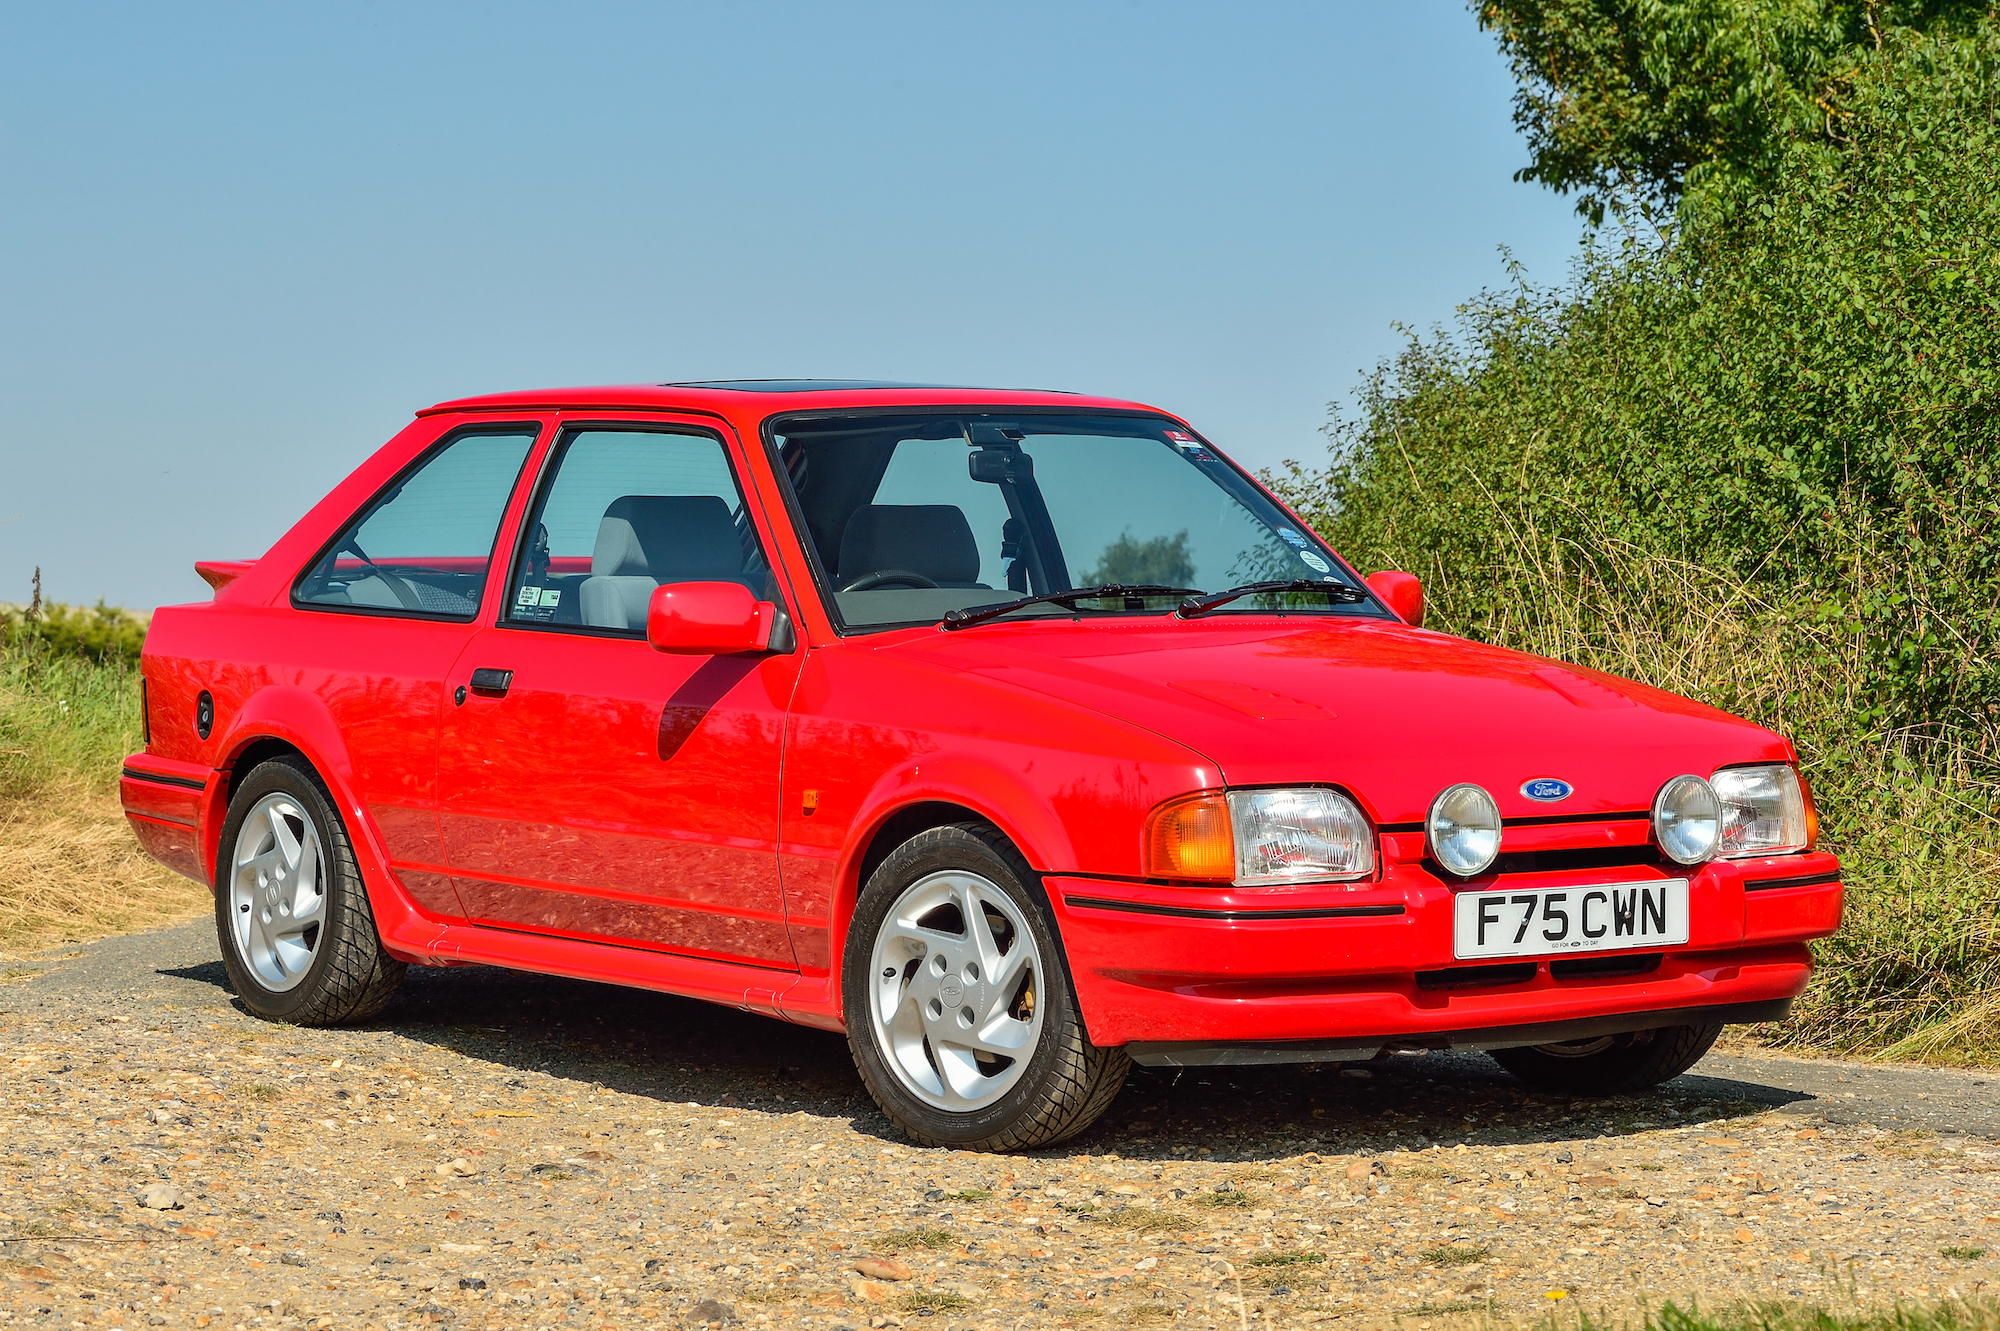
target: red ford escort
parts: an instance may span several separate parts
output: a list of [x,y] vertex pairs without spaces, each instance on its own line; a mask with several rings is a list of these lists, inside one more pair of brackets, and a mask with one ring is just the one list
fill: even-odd
[[429,408],[255,561],[198,564],[214,600],[158,612],[145,647],[146,749],[126,760],[121,789],[132,827],[153,856],[212,887],[221,948],[236,994],[256,1015],[305,1025],[360,1021],[382,1012],[407,965],[494,965],[670,991],[845,1033],[861,1076],[886,1114],[918,1141],[994,1150],[1048,1144],[1084,1130],[1117,1093],[1130,1062],[1169,1066],[1370,1059],[1392,1049],[1481,1048],[1526,1081],[1583,1093],[1644,1088],[1691,1067],[1726,1024],[1780,1018],[1808,980],[1811,940],[1838,926],[1843,889],[1786,739],[1717,710],[1632,682],[1422,629],[1422,589],[1403,572],[1360,577],[1300,519],[1180,418],[1132,403],[1062,394],[820,381],[736,381],[511,393]]

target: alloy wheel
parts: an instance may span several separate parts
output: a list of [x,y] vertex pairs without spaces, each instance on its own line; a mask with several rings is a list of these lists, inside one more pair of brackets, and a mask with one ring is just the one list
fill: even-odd
[[972,872],[952,870],[928,875],[907,888],[889,910],[874,940],[869,1001],[872,1034],[888,1066],[904,1088],[934,1108],[960,1113],[985,1108],[1009,1092],[1025,1073],[1043,1029],[1043,1005],[1037,1001],[1046,971],[1031,929],[1015,903],[993,882]]
[[242,821],[231,856],[230,919],[238,956],[260,986],[271,992],[287,992],[303,982],[315,959],[325,930],[327,876],[322,837],[304,807],[290,795],[279,792],[261,798]]

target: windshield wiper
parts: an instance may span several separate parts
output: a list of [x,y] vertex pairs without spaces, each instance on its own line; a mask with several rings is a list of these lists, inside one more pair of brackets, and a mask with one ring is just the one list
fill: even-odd
[[[942,629],[952,630],[993,619],[1015,610],[1037,604],[1066,603],[1089,599],[1123,599],[1134,601],[1180,596],[1200,596],[1199,590],[1154,584],[1130,584],[1112,583],[1026,597],[1002,603],[953,610],[946,613],[940,622]],[[1141,609],[1140,605],[1130,605],[1128,609]]]
[[1177,607],[1175,616],[1183,619],[1196,617],[1244,596],[1266,593],[1318,593],[1338,604],[1360,604],[1368,599],[1367,594],[1356,588],[1342,583],[1317,581],[1305,579],[1290,579],[1254,582],[1211,594],[1190,596]]

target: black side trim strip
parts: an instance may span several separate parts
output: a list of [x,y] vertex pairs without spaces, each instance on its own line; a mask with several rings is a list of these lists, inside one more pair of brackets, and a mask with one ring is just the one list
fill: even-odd
[[1640,821],[1650,819],[1650,811],[1626,811],[1584,814],[1535,816],[1502,819],[1502,827],[1519,827],[1604,822]]
[[1400,904],[1386,904],[1286,910],[1218,910],[1083,897],[1068,897],[1066,905],[1133,913],[1216,920],[1266,920],[1352,918],[1403,915],[1407,908]]
[[126,778],[201,791],[206,789],[206,780],[147,772],[124,765],[121,769],[121,775]]
[[1841,880],[1841,874],[1837,871],[1793,877],[1756,880],[1744,880],[1743,887],[1746,892],[1826,884],[1838,884]]
[[1404,823],[1381,824],[1378,829],[1380,833],[1391,834],[1421,832],[1425,830],[1425,824],[1421,822],[1407,822]]

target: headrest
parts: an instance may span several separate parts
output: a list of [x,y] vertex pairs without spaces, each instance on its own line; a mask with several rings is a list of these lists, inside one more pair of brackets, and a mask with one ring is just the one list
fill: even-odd
[[600,522],[590,571],[597,576],[649,576],[661,583],[736,576],[743,572],[744,554],[729,507],[722,498],[710,495],[676,496],[626,495],[611,502]]
[[871,505],[860,508],[849,519],[840,545],[839,574],[844,579],[880,569],[902,569],[919,573],[941,584],[969,584],[977,581],[982,563],[974,535],[963,512],[953,505]]

